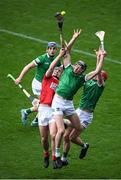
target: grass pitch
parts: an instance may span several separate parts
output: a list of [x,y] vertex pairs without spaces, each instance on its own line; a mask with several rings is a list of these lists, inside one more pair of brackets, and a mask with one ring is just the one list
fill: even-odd
[[[0,115],[1,113],[0,122],[0,178],[3,179],[86,179],[90,178],[95,179],[117,179],[121,178],[121,146],[120,142],[121,136],[121,107],[120,103],[121,95],[121,51],[121,22],[121,0],[114,0],[107,1],[103,0],[99,1],[95,0],[75,0],[58,1],[50,0],[20,0],[1,0],[0,3]],[[20,109],[31,105],[27,100],[27,99],[13,83],[6,78],[7,74],[12,73],[16,77],[24,66],[39,55],[45,52],[46,45],[46,41],[55,41],[59,44],[59,35],[56,21],[54,17],[54,12],[64,10],[66,11],[64,26],[64,35],[67,42],[71,36],[74,28],[83,28],[83,33],[73,47],[78,51],[72,53],[72,60],[73,62],[81,58],[85,60],[88,65],[87,73],[95,67],[95,58],[92,49],[97,48],[100,42],[94,34],[96,31],[103,30],[106,32],[105,39],[105,47],[108,54],[107,58],[104,64],[104,69],[108,71],[109,77],[105,90],[96,108],[93,121],[89,128],[82,134],[82,138],[90,144],[90,148],[86,157],[83,161],[78,159],[79,151],[79,147],[73,144],[69,156],[69,166],[54,171],[51,166],[47,169],[44,169],[42,165],[43,160],[38,128],[30,128],[30,121],[34,118],[34,114],[29,117],[27,126],[22,126],[20,119]],[[24,77],[22,84],[31,93],[31,81],[36,71],[32,70]],[[74,101],[77,108],[81,91],[81,89],[76,95]]]

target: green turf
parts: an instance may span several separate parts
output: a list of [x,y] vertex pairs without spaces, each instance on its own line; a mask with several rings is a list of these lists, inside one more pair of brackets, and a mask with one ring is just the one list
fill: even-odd
[[[81,137],[90,143],[90,148],[86,158],[83,160],[78,160],[79,148],[73,144],[69,156],[69,166],[58,170],[53,170],[51,166],[47,169],[42,168],[42,149],[40,143],[39,132],[37,128],[31,128],[30,123],[34,115],[30,116],[26,127],[23,127],[20,120],[20,109],[24,107],[29,107],[30,105],[25,96],[20,91],[6,76],[9,73],[13,73],[13,75],[17,76],[25,64],[26,64],[45,51],[46,44],[41,43],[24,38],[19,37],[0,31],[0,116],[0,178],[3,179],[53,179],[86,179],[90,178],[113,179],[117,179],[121,178],[121,145],[120,141],[121,137],[121,107],[120,103],[121,95],[121,50],[120,52],[121,46],[121,0],[103,0],[99,1],[95,0],[67,0],[63,1],[47,0],[10,0],[0,0],[0,29],[3,29],[19,33],[43,40],[44,41],[55,41],[59,44],[59,35],[56,21],[53,14],[57,11],[64,10],[67,12],[65,17],[64,26],[64,36],[67,41],[70,37],[74,28],[83,28],[83,33],[75,44],[73,48],[94,54],[93,53],[92,49],[97,48],[100,42],[94,34],[97,30],[102,30],[106,31],[105,40],[105,47],[107,51],[109,60],[104,62],[104,69],[108,71],[109,76],[104,93],[97,106],[94,116],[94,120],[92,124]],[[96,59],[90,56],[74,52],[72,52],[72,56],[73,62],[82,57],[88,63],[88,72],[94,68]],[[25,77],[22,83],[25,88],[31,93],[31,81],[34,75],[34,70],[31,70]],[[76,107],[78,106],[79,98],[81,91],[79,91],[75,97],[74,102]]]

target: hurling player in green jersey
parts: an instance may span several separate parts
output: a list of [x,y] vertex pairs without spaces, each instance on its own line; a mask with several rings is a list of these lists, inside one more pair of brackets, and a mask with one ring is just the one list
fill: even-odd
[[57,133],[55,139],[55,154],[57,161],[57,163],[58,167],[62,167],[62,162],[60,158],[60,147],[62,138],[65,131],[64,123],[63,120],[64,116],[68,118],[71,122],[76,130],[72,135],[70,133],[70,137],[73,138],[75,138],[79,136],[83,129],[83,127],[76,112],[75,111],[73,103],[73,98],[76,93],[80,87],[82,87],[86,81],[91,79],[97,75],[100,71],[102,68],[103,63],[105,55],[105,51],[104,51],[100,49],[98,54],[100,58],[99,57],[99,62],[95,69],[89,73],[85,75],[83,74],[86,69],[86,65],[83,61],[79,60],[78,62],[73,65],[71,63],[70,52],[68,51],[65,56],[64,62],[64,66],[65,68],[63,73],[60,79],[59,84],[56,90],[56,94],[55,95],[52,103],[52,107],[54,110],[54,117],[56,121],[57,127]]
[[[82,125],[84,131],[87,127],[92,121],[93,117],[93,113],[97,103],[103,92],[105,85],[105,81],[107,80],[107,76],[108,77],[106,72],[102,70],[102,71],[98,72],[100,73],[92,79],[85,82],[83,89],[83,92],[81,96],[79,106],[76,110],[76,114],[77,113],[80,120],[80,124]],[[89,145],[88,143],[84,143],[79,136],[74,139],[73,137],[73,133],[75,133],[75,129],[72,128],[72,125],[69,120],[65,119],[64,120],[65,123],[68,127],[64,135],[63,152],[62,158],[61,158],[63,162],[63,165],[67,165],[68,163],[67,159],[67,155],[69,151],[70,147],[70,141],[82,147],[80,153],[79,157],[80,159],[84,158],[86,154],[89,147]],[[97,53],[97,62],[99,61],[99,57]]]
[[[46,52],[45,54],[39,56],[34,60],[25,66],[18,77],[16,79],[15,83],[18,84],[20,83],[26,73],[32,68],[36,68],[36,71],[35,76],[32,82],[32,88],[33,94],[39,97],[41,92],[41,84],[43,77],[45,73],[48,69],[51,63],[54,59],[57,51],[57,46],[55,42],[48,42]],[[27,120],[27,116],[32,112],[38,111],[37,110],[37,106],[33,106],[33,107],[26,109],[22,109],[21,111],[21,115],[22,123],[25,124],[26,124]],[[32,125],[37,124],[37,118],[34,118],[36,119],[32,121]],[[57,66],[59,66],[61,65],[60,62],[59,62]]]

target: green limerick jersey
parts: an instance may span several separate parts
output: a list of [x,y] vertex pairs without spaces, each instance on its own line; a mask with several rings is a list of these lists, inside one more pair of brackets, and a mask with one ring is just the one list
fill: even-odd
[[[42,82],[42,80],[44,76],[44,75],[48,69],[51,63],[55,58],[56,57],[48,57],[50,56],[46,53],[47,54],[44,54],[36,58],[34,61],[36,65],[36,70],[35,79],[36,79],[40,82]],[[61,64],[60,61],[57,65],[58,66],[62,65]]]
[[85,82],[83,93],[80,100],[79,108],[82,109],[87,109],[93,112],[95,108],[96,104],[98,101],[104,89],[104,86],[103,85],[101,86],[98,85],[97,81],[92,79],[93,80],[89,80]]
[[63,74],[62,72],[61,78],[60,78],[58,87],[56,89],[56,93],[65,99],[70,100],[72,100],[74,95],[75,95],[79,88],[84,84],[85,80],[85,76],[84,74],[76,75],[73,71],[73,67],[71,65],[71,64],[65,68]]

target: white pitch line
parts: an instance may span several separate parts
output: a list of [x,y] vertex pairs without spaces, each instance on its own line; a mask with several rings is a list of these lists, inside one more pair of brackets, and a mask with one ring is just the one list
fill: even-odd
[[[18,33],[4,29],[0,29],[0,32],[2,32],[13,35],[19,37],[26,39],[29,39],[33,41],[39,42],[43,44],[47,44],[48,42],[49,41],[39,39],[34,37],[19,33]],[[95,55],[82,50],[76,49],[72,49],[72,51],[77,53],[82,54],[93,57],[95,57]],[[105,59],[110,62],[117,64],[121,64],[121,61],[117,60],[113,60],[109,58],[106,57]],[[60,47],[59,43],[58,46],[59,47]]]

